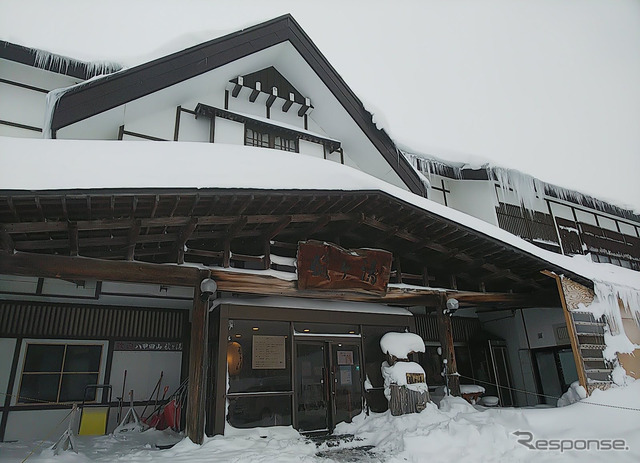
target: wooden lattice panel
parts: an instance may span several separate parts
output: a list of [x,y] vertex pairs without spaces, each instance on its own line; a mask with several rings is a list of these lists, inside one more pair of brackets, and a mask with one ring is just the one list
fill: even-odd
[[588,306],[595,300],[595,293],[591,289],[573,281],[567,278],[562,278],[561,281],[567,307],[570,311],[578,309],[579,304],[584,304],[584,306]]

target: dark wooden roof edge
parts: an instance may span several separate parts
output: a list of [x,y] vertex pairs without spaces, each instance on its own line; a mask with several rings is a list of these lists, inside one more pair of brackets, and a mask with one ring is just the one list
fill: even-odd
[[336,190],[274,189],[210,188],[199,189],[195,188],[112,188],[108,189],[87,189],[81,190],[77,189],[63,190],[0,190],[0,196],[48,196],[71,195],[77,196],[90,195],[118,195],[122,196],[140,194],[164,195],[197,194],[201,196],[212,195],[233,195],[239,192],[249,195],[257,195],[261,193],[278,194],[288,194],[316,196],[321,195],[362,195],[377,196],[400,203],[404,207],[416,210],[448,225],[456,227],[468,233],[489,241],[493,244],[516,253],[525,258],[536,261],[540,267],[540,271],[548,270],[567,277],[588,287],[593,287],[593,281],[558,265],[554,264],[539,256],[485,233],[423,208],[380,190]]
[[[0,58],[5,59],[59,74],[86,80],[105,72],[116,72],[122,68],[114,63],[99,63],[98,67],[91,63],[33,48],[23,46],[6,41],[0,40]],[[51,58],[39,66],[37,56],[39,52],[50,54]]]
[[228,63],[286,41],[291,43],[321,79],[409,189],[420,196],[426,196],[425,186],[406,158],[402,155],[386,132],[377,128],[373,122],[371,114],[365,109],[363,104],[289,13],[274,19],[192,47],[88,83],[80,88],[71,89],[60,97],[54,112],[51,126],[53,131],[167,87],[222,66]]

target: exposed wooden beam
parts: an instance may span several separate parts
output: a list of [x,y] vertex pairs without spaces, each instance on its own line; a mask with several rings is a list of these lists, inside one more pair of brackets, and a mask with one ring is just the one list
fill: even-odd
[[277,97],[276,95],[272,94],[267,98],[266,105],[267,108],[271,108]]
[[293,101],[291,100],[286,100],[282,107],[282,111],[286,113],[290,109],[293,104]]
[[131,261],[135,258],[135,250],[137,241],[140,233],[141,227],[140,220],[136,220],[133,224],[129,231],[127,239],[128,243],[127,244],[126,256],[126,260]]
[[189,356],[189,376],[186,417],[186,434],[195,444],[202,444],[204,439],[206,404],[207,379],[208,369],[209,299],[200,296],[200,285],[196,284],[194,290]]
[[194,217],[185,225],[179,233],[178,239],[175,242],[175,246],[177,253],[177,260],[178,264],[183,264],[184,262],[185,246],[187,241],[188,241],[195,230],[198,224],[198,219]]
[[233,89],[231,93],[232,97],[237,98],[243,88],[242,85],[236,84],[235,84]]
[[264,235],[265,239],[268,241],[273,239],[279,234],[291,223],[292,219],[290,216],[282,218],[279,222],[275,223],[272,227],[270,227]]
[[13,241],[13,240],[9,234],[3,231],[0,231],[0,244],[2,248],[5,252],[13,253],[15,249],[15,245]]
[[[61,221],[52,220],[44,222],[19,222],[0,224],[0,228],[8,233],[31,233],[67,231],[68,221]],[[278,223],[286,218],[290,218],[291,223],[306,223],[316,222],[328,216],[324,214],[304,213],[306,214],[290,214],[285,216],[262,214],[245,215],[248,224],[274,224]],[[76,221],[79,230],[129,229],[133,226],[134,220],[127,219],[101,219],[86,221]],[[173,226],[185,226],[192,218],[188,216],[178,216],[174,217],[152,217],[138,219],[142,228]],[[240,215],[210,215],[208,216],[198,216],[199,226],[208,225],[229,225],[238,221]],[[359,215],[353,214],[340,213],[329,215],[331,221],[349,221],[356,220]]]
[[260,92],[258,89],[252,89],[252,91],[250,95],[249,100],[251,103],[255,102]]
[[76,222],[70,222],[68,225],[69,244],[70,250],[70,256],[77,256],[79,253],[79,243],[78,228]]
[[449,315],[444,313],[445,304],[447,299],[443,298],[441,305],[436,311],[439,338],[442,349],[442,358],[447,360],[446,369],[446,383],[449,389],[451,395],[460,397],[460,380],[458,374],[455,352],[451,319]]
[[104,281],[115,281],[186,286],[192,286],[200,282],[203,270],[191,267],[166,264],[159,265],[140,262],[114,261],[81,257],[74,257],[34,254],[18,252],[12,254],[0,253],[0,274],[28,276],[74,280],[94,279]]

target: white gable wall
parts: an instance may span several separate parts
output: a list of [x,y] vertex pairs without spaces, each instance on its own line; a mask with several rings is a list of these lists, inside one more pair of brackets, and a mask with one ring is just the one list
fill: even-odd
[[[286,42],[230,63],[222,67],[159,91],[100,114],[58,130],[56,138],[87,139],[117,139],[119,126],[124,125],[124,130],[173,141],[175,122],[176,106],[194,111],[197,102],[224,109],[224,94],[229,80],[273,65],[304,95],[311,99],[314,108],[309,117],[309,130],[340,141],[344,151],[344,163],[402,188],[407,189],[396,173],[329,90],[292,45]],[[255,103],[248,102],[248,96],[241,93],[238,98],[229,97],[229,110],[265,118],[266,114],[266,95],[262,94]],[[216,117],[215,142],[244,144],[244,131],[238,138],[238,125]],[[286,113],[282,113],[279,100],[271,109],[271,118],[303,129],[304,119],[297,116],[296,104]],[[203,125],[193,123],[186,140],[208,142],[210,137]],[[304,150],[317,157],[318,149],[304,145]],[[335,153],[328,158],[340,162],[340,153]],[[183,112],[180,120],[189,118]]]
[[447,197],[448,206],[478,218],[494,225],[498,225],[495,207],[497,203],[494,186],[493,182],[488,182],[468,180],[450,180],[446,183],[451,192]]
[[[44,91],[22,87],[6,82],[0,82],[0,120],[41,129],[43,128],[47,91],[61,87],[66,87],[80,81],[68,76],[58,74],[0,58],[1,76],[4,80],[37,88]],[[42,138],[42,132],[6,125],[0,123],[0,136],[35,138]]]

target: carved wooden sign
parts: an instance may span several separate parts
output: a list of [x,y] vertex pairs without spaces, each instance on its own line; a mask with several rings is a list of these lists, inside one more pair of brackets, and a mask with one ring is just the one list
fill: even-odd
[[298,243],[297,268],[299,289],[339,290],[360,290],[382,294],[386,293],[390,275],[392,256],[390,252],[382,250],[364,249],[347,250],[333,244],[316,241],[307,241]]
[[407,384],[416,384],[425,383],[425,377],[423,373],[406,373],[406,376]]

